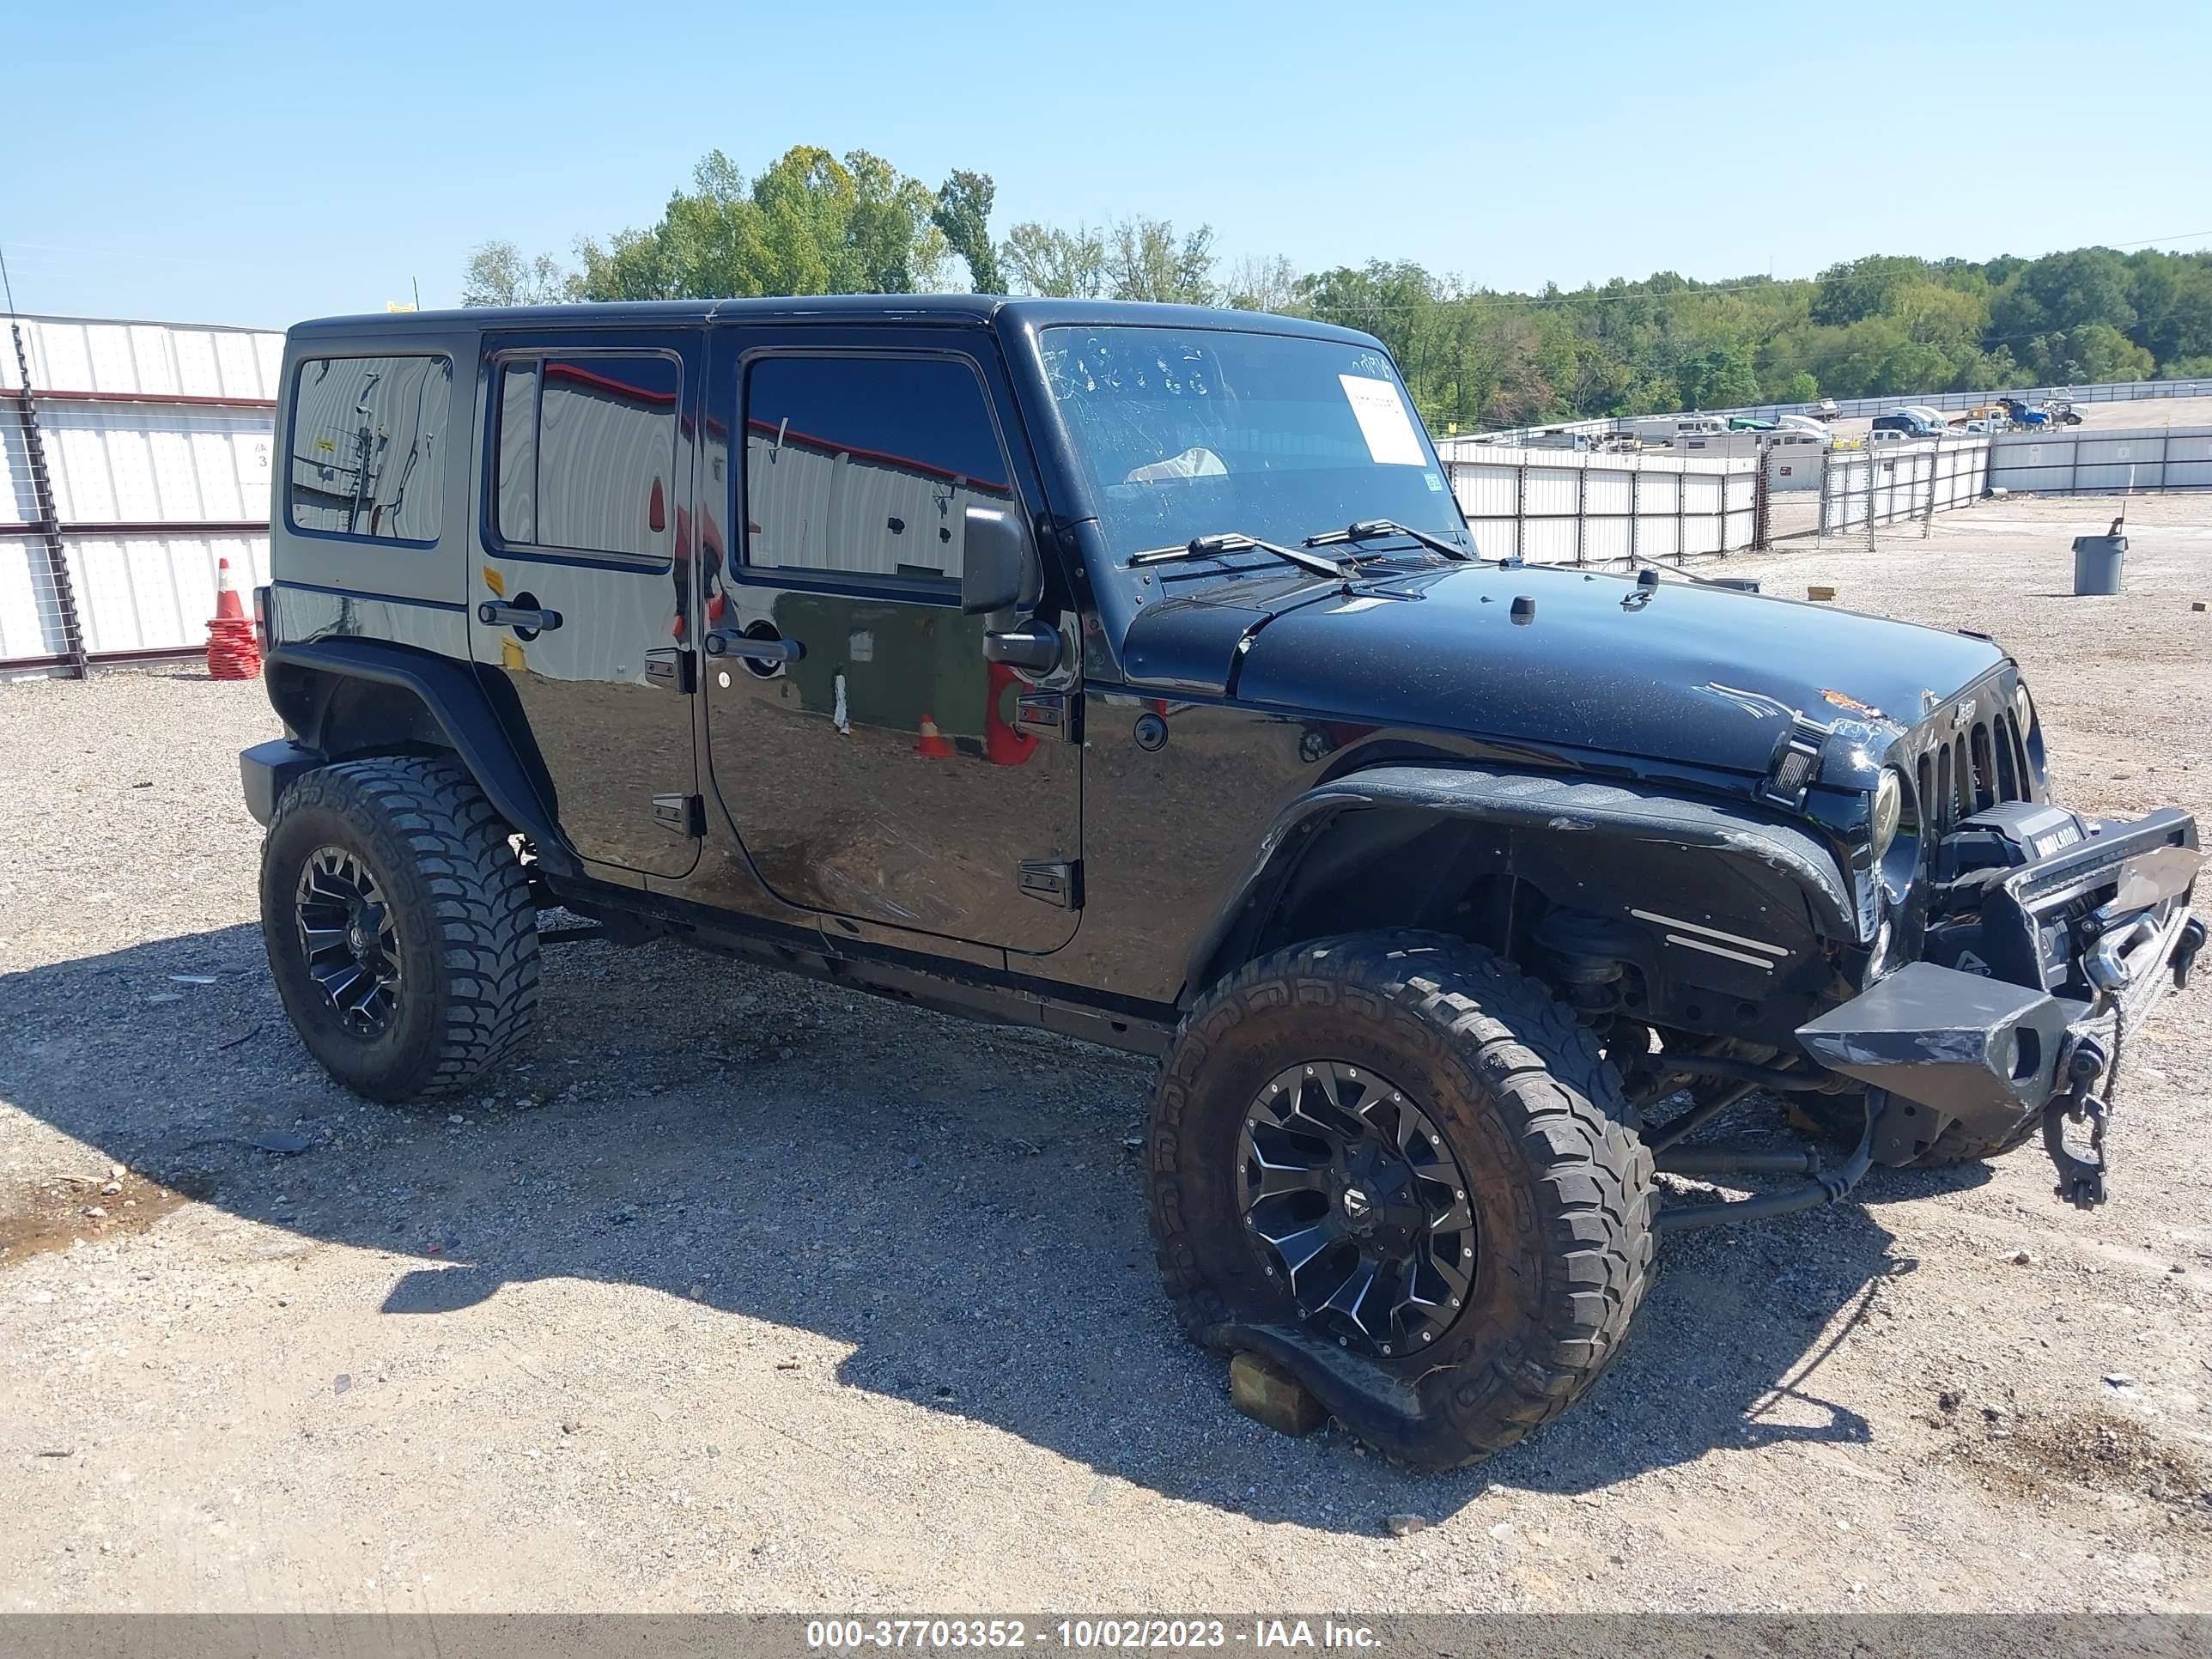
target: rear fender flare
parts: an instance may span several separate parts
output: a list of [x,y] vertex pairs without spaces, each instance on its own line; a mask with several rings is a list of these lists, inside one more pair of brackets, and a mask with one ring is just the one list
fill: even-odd
[[580,867],[573,850],[559,830],[553,793],[537,756],[520,753],[510,732],[522,728],[501,719],[493,699],[507,690],[502,679],[489,686],[471,665],[405,646],[351,637],[281,644],[268,651],[264,676],[273,706],[307,749],[331,755],[323,726],[332,703],[328,687],[350,681],[398,688],[412,695],[434,720],[441,734],[507,822],[528,838],[544,872],[560,877],[577,873]]
[[[1662,939],[1670,930],[1706,952],[1761,953],[1727,941],[1731,933],[1786,946],[1793,957],[1815,951],[1824,942],[1857,939],[1851,891],[1829,848],[1812,833],[1750,809],[1676,795],[1645,785],[1585,780],[1565,775],[1495,771],[1428,765],[1389,765],[1362,770],[1314,788],[1287,804],[1271,824],[1245,874],[1187,958],[1184,1003],[1248,957],[1306,858],[1345,815],[1385,811],[1461,822],[1480,832],[1480,868],[1525,879],[1553,903],[1626,920]],[[1766,969],[1740,961],[1748,986]],[[1792,976],[1802,981],[1814,971],[1808,960]]]

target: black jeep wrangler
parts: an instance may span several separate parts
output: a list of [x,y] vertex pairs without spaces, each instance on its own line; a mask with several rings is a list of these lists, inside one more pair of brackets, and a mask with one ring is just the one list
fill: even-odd
[[[461,1087],[526,1040],[538,990],[541,908],[565,906],[617,943],[672,937],[896,998],[1160,1055],[1146,1156],[1160,1267],[1191,1334],[1286,1370],[1361,1435],[1410,1462],[1451,1464],[1509,1445],[1580,1395],[1620,1347],[1665,1229],[1773,1215],[1841,1197],[1869,1166],[1991,1157],[2042,1133],[2070,1200],[2101,1198],[2105,1085],[2141,1006],[2195,951],[2196,826],[2179,811],[2100,823],[2047,803],[2043,733],[2013,664],[1988,641],[1764,598],[1647,566],[1626,577],[1485,560],[1384,349],[1369,336],[1261,314],[953,295],[609,306],[325,319],[289,335],[264,623],[267,688],[288,734],[242,757],[246,802],[266,829],[260,896],[275,983],[307,1046],[340,1081],[380,1100]],[[1682,1143],[1754,1089],[1792,1095],[1843,1140],[1785,1152]],[[1661,1196],[1656,1173],[1783,1177],[1757,1197]]]

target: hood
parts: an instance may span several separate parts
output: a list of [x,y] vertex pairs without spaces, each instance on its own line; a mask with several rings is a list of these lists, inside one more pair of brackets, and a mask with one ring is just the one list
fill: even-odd
[[1622,577],[1543,566],[1503,568],[1462,564],[1367,578],[1348,595],[1334,585],[1273,580],[1230,584],[1144,611],[1129,629],[1126,657],[1132,675],[1194,687],[1207,678],[1240,700],[1382,726],[1438,729],[1537,745],[1572,747],[1755,773],[1765,771],[1793,714],[1820,722],[1909,727],[2007,659],[1988,641],[1814,605],[1669,579],[1648,592]]

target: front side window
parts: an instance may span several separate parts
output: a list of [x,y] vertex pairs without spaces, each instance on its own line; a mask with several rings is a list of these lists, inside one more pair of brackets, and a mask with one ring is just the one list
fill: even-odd
[[502,544],[659,560],[670,557],[674,516],[679,366],[672,358],[649,355],[592,354],[566,356],[511,356],[500,358],[495,398],[497,426],[494,447],[492,525]]
[[1387,519],[1458,542],[1466,533],[1443,474],[1389,359],[1374,347],[1299,336],[1139,326],[1052,327],[1042,331],[1043,359],[1055,406],[1089,481],[1108,541],[1118,555],[1182,544],[1196,537],[1236,532],[1286,544],[1364,520]]
[[445,356],[418,356],[302,359],[295,373],[289,470],[289,522],[299,530],[375,540],[434,544],[438,537],[445,422],[449,400],[453,364]]
[[744,393],[746,562],[755,569],[851,578],[933,592],[956,589],[961,574],[966,508],[970,501],[1002,503],[1011,499],[1010,472],[981,382],[966,360],[946,357],[793,356],[763,356],[748,368]]

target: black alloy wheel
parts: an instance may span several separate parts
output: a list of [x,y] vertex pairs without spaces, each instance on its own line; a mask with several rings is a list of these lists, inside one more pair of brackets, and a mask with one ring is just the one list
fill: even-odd
[[1304,1319],[1348,1349],[1388,1358],[1413,1353],[1435,1340],[1463,1306],[1476,1268],[1477,1236],[1464,1176],[1437,1125],[1389,1079],[1344,1061],[1322,1060],[1287,1067],[1249,1106],[1240,1139],[1236,1198],[1247,1227],[1263,1249],[1263,1271],[1286,1282]]
[[537,912],[528,873],[516,855],[512,830],[453,757],[394,755],[346,761],[301,774],[280,796],[263,845],[259,897],[263,935],[278,998],[307,1049],[340,1083],[373,1099],[397,1101],[464,1088],[526,1040],[538,998]]
[[303,866],[295,896],[295,922],[307,972],[330,1002],[347,1033],[366,1040],[380,1036],[391,1023],[403,978],[401,948],[393,908],[374,876],[357,855],[335,846],[322,846]]

